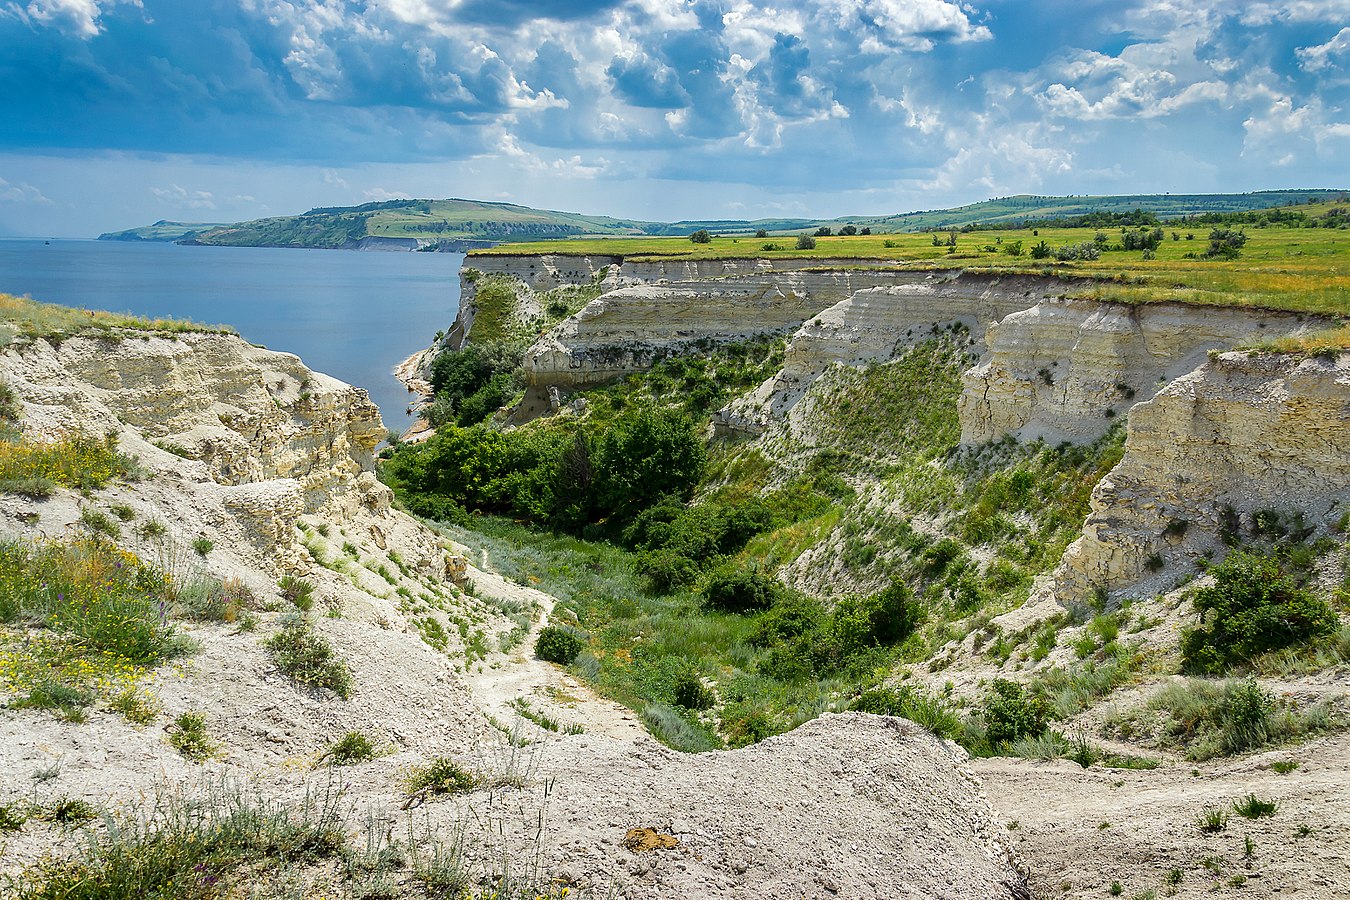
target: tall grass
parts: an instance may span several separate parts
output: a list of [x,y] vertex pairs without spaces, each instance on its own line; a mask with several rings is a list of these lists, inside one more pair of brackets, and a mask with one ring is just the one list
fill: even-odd
[[1167,685],[1149,701],[1149,707],[1165,714],[1163,738],[1184,747],[1189,758],[1199,760],[1235,754],[1299,739],[1333,727],[1334,715],[1323,703],[1303,709],[1275,698],[1253,681],[1208,681],[1200,679],[1189,679]]
[[189,648],[168,619],[168,608],[172,599],[171,586],[163,574],[131,554],[96,540],[82,539],[69,543],[0,540],[0,622],[40,624],[85,650],[106,653],[135,664],[153,665],[185,652]]
[[160,798],[146,816],[108,820],[106,830],[90,832],[84,850],[72,859],[49,858],[25,870],[11,887],[15,900],[127,900],[149,897],[172,897],[178,900],[214,900],[254,886],[265,886],[292,869],[340,857],[346,848],[349,810],[335,784],[308,793],[299,807],[290,808],[247,791],[231,781],[210,785],[205,796],[193,800],[174,793]]
[[111,334],[119,330],[177,333],[234,333],[233,329],[222,325],[205,325],[184,320],[164,318],[150,319],[115,313],[69,307],[35,301],[29,297],[0,293],[0,323],[7,325],[10,332],[33,338],[59,338],[76,334],[93,333]]

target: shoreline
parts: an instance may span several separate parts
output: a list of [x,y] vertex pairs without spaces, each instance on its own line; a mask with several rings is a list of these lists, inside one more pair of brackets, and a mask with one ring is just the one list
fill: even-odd
[[434,400],[432,385],[420,376],[418,371],[427,355],[433,353],[434,347],[417,351],[395,366],[392,373],[416,398],[410,401],[407,408],[416,418],[400,437],[401,442],[417,442],[425,440],[434,434],[434,430],[426,419],[419,412]]

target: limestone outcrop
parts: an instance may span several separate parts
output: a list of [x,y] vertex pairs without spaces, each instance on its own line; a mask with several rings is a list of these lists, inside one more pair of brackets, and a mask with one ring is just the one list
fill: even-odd
[[1340,519],[1350,502],[1350,354],[1335,359],[1237,351],[1220,354],[1132,409],[1123,458],[1096,487],[1083,535],[1069,548],[1054,578],[1062,602],[1098,588],[1117,590],[1128,587],[1136,594],[1175,582],[1174,564],[1210,551],[1222,552],[1219,537],[1223,530],[1248,531],[1255,511],[1300,512],[1306,524],[1324,530]]
[[[386,434],[377,409],[363,390],[307,369],[295,355],[256,348],[236,336],[204,333],[172,334],[130,332],[111,336],[73,336],[59,341],[35,340],[8,347],[0,357],[0,378],[22,402],[25,433],[40,441],[70,432],[117,436],[122,450],[140,458],[151,478],[132,492],[143,517],[175,524],[184,544],[192,535],[207,537],[234,559],[218,558],[222,566],[238,566],[268,590],[277,574],[310,570],[314,563],[299,542],[297,523],[304,519],[349,524],[376,545],[388,545],[395,535],[405,544],[403,553],[426,574],[443,577],[447,558],[434,536],[391,507],[392,493],[374,477],[373,450]],[[385,593],[372,584],[366,596],[377,598]],[[331,573],[319,569],[319,577],[332,581]],[[398,617],[391,607],[378,614]]]
[[1329,324],[1297,314],[1239,308],[1220,308],[1172,303],[1131,305],[1083,300],[1047,300],[1005,317],[988,331],[986,357],[963,376],[964,388],[959,407],[963,443],[978,443],[1011,434],[1023,440],[1087,443],[1106,433],[1115,418],[1202,362],[1209,351]]
[[191,467],[198,475],[224,485],[244,485],[283,479],[296,481],[304,513],[338,512],[359,494],[361,503],[387,502],[384,489],[373,481],[373,450],[386,435],[379,414],[366,392],[307,369],[295,355],[259,349],[236,337],[215,333],[116,339],[73,337],[56,344],[36,340],[23,351],[6,353],[4,369],[27,402],[29,427],[48,432],[72,428],[98,433],[131,432],[128,439],[166,448],[199,464]]
[[863,289],[902,280],[921,280],[924,274],[850,270],[812,271],[725,276],[670,284],[645,284],[622,288],[604,294],[539,339],[527,352],[523,364],[529,388],[515,419],[519,421],[549,412],[555,394],[603,384],[648,368],[667,355],[758,336],[789,334],[806,320]]
[[719,434],[749,436],[760,434],[771,421],[782,418],[800,401],[812,384],[834,364],[857,365],[891,359],[902,349],[928,337],[936,330],[958,325],[967,331],[971,345],[982,348],[986,329],[1010,313],[1036,304],[1056,282],[1024,277],[1001,278],[948,272],[887,274],[887,285],[862,288],[809,320],[794,333],[786,349],[784,368],[777,375],[717,413],[714,422]]

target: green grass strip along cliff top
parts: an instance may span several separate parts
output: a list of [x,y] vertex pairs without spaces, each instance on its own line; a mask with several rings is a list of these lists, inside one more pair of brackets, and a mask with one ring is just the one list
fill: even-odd
[[[695,244],[686,238],[601,238],[510,244],[472,253],[471,258],[515,254],[611,255],[629,260],[762,258],[856,260],[860,266],[883,263],[909,269],[958,269],[996,273],[1048,275],[1066,278],[1065,296],[1131,303],[1170,301],[1219,306],[1249,306],[1337,316],[1350,315],[1350,229],[1238,226],[1162,223],[1162,240],[1150,249],[1120,250],[1128,233],[1138,234],[1141,229],[1043,228],[816,237],[814,249],[795,250],[796,236],[716,236],[708,244]],[[1212,247],[1211,232],[1214,228],[1241,232],[1246,237],[1235,258],[1205,257]],[[1097,247],[1073,260],[1056,258],[1074,248]]]
[[70,307],[39,302],[27,297],[0,293],[0,347],[19,336],[29,338],[59,337],[94,332],[109,332],[120,330],[178,333],[218,333],[235,334],[232,328],[220,325],[205,325],[185,320],[163,318],[150,319],[124,314]]

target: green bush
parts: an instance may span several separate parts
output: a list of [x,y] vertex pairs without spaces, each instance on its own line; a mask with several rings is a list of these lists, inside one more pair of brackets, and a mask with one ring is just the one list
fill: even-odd
[[331,745],[320,758],[320,762],[326,762],[332,766],[345,766],[374,759],[377,755],[375,745],[366,735],[359,731],[349,731]]
[[703,602],[707,607],[725,612],[745,614],[770,608],[782,589],[775,579],[754,569],[743,569],[728,566],[713,572],[702,592]]
[[908,638],[925,618],[924,608],[904,581],[895,578],[889,586],[877,594],[865,597],[849,596],[840,601],[833,612],[830,630],[847,656],[865,647],[899,644]]
[[549,625],[541,629],[535,645],[535,653],[538,658],[563,665],[569,665],[585,647],[585,641],[577,632],[569,628]]
[[350,697],[353,681],[350,671],[329,643],[313,630],[309,622],[298,613],[292,613],[282,621],[282,629],[264,642],[264,646],[270,651],[279,669],[294,680],[309,687],[329,690],[344,700]]
[[996,679],[982,706],[987,740],[991,748],[1004,748],[1020,738],[1038,736],[1046,730],[1050,712],[1048,706],[1041,698],[1029,695],[1020,685],[1005,679]]
[[774,605],[757,619],[750,643],[760,647],[772,647],[785,644],[794,639],[821,628],[828,618],[822,604],[816,599],[793,593],[781,593]]
[[168,737],[169,743],[186,758],[195,762],[201,762],[212,756],[216,748],[214,743],[208,735],[205,715],[197,711],[185,711],[176,717]]
[[635,563],[636,572],[645,578],[648,587],[653,593],[664,594],[694,584],[701,574],[701,568],[698,562],[671,550],[663,549],[640,554]]
[[480,422],[508,400],[520,386],[516,373],[523,357],[523,347],[513,343],[501,341],[484,341],[473,343],[461,350],[446,350],[437,355],[431,366],[430,380],[436,400],[431,418],[432,425],[438,429],[453,422],[466,426]]
[[1282,568],[1279,557],[1236,550],[1211,570],[1215,584],[1194,591],[1193,603],[1200,616],[1200,625],[1183,633],[1181,643],[1183,670],[1193,673],[1220,674],[1258,654],[1300,644],[1334,633],[1340,621],[1329,606],[1298,585],[1293,577]]
[[449,758],[437,757],[430,760],[424,765],[413,768],[405,774],[404,787],[409,794],[425,793],[430,794],[454,794],[471,792],[483,782],[482,778]]
[[796,240],[795,249],[800,250],[812,250],[816,249],[817,243],[814,237],[802,233]]
[[704,229],[700,229],[693,232],[689,235],[689,239],[692,243],[699,244],[707,244],[711,242],[712,236],[708,230]]

